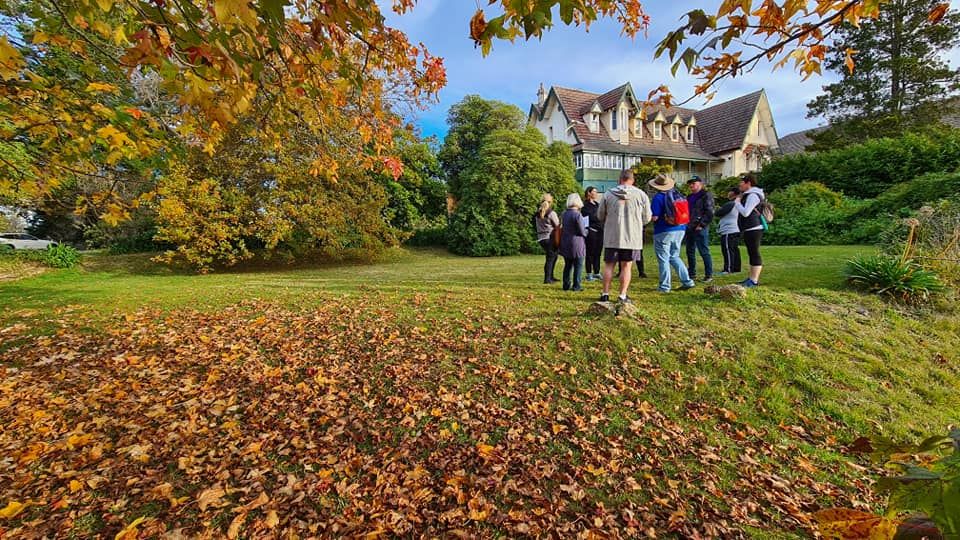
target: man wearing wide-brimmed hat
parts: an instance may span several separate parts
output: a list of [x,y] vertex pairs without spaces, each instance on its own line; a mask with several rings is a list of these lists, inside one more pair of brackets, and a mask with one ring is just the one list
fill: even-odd
[[599,301],[609,301],[609,293],[615,264],[620,264],[620,290],[618,300],[623,303],[630,302],[627,293],[631,278],[632,263],[641,256],[643,245],[643,225],[651,220],[651,207],[649,197],[641,190],[634,186],[634,176],[632,170],[626,169],[621,172],[618,185],[605,193],[597,210],[597,218],[603,222],[604,271],[603,276],[603,289]]
[[649,186],[658,192],[651,201],[652,213],[652,218],[654,222],[654,250],[658,261],[659,277],[658,289],[665,294],[671,292],[671,266],[675,269],[682,285],[679,290],[686,290],[694,287],[694,281],[690,278],[687,268],[680,257],[680,250],[686,230],[686,224],[669,224],[666,219],[667,205],[672,205],[674,200],[682,198],[675,188],[675,182],[671,177],[661,174],[647,182]]

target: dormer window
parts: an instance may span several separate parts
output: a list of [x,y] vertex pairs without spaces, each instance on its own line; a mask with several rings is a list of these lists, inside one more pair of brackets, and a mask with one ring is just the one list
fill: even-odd
[[595,133],[599,133],[599,114],[595,113],[591,115],[591,131]]
[[671,124],[671,138],[674,142],[679,140],[679,126],[675,124]]
[[693,143],[694,135],[694,127],[689,125],[686,129],[686,142],[689,143]]
[[611,111],[612,126],[612,130],[615,131],[618,129],[618,116],[615,111]]
[[637,137],[642,138],[642,123],[641,119],[638,118],[634,120],[634,131]]
[[657,141],[662,139],[662,130],[663,122],[657,121],[655,122],[654,123],[654,127],[653,134],[654,132],[654,137]]

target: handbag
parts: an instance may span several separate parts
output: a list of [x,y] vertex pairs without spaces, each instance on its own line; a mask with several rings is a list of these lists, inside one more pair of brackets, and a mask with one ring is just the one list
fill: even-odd
[[562,233],[562,225],[557,225],[553,230],[551,234],[552,242],[554,249],[559,249],[561,241]]

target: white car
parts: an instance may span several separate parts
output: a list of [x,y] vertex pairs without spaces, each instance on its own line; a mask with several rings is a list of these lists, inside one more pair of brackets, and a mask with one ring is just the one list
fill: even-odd
[[46,249],[49,247],[57,245],[57,242],[39,239],[31,235],[23,233],[5,233],[0,235],[0,250],[6,249],[14,250]]

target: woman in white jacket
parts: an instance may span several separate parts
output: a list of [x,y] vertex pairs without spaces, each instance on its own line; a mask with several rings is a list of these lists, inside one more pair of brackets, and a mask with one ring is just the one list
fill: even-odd
[[759,285],[759,281],[762,270],[762,259],[760,253],[760,249],[763,233],[763,227],[759,205],[764,199],[764,194],[761,188],[755,186],[756,180],[752,174],[746,173],[740,176],[739,190],[741,194],[735,200],[734,209],[738,216],[738,225],[742,239],[747,248],[750,267],[750,276],[740,283],[745,287],[751,288]]

